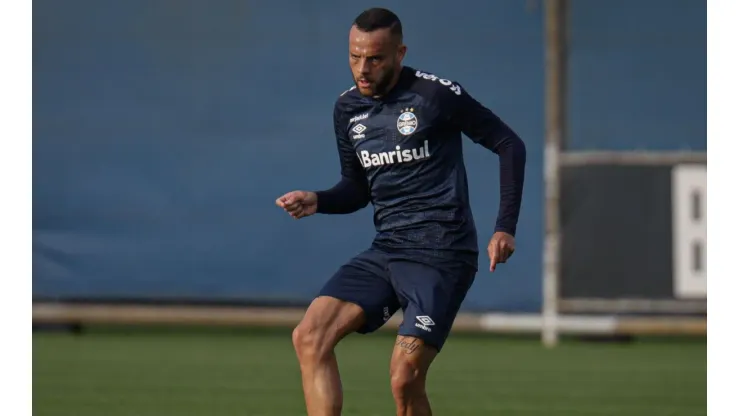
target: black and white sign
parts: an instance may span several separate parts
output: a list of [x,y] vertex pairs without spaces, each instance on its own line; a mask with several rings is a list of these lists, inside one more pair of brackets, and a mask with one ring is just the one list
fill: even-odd
[[673,262],[674,294],[678,299],[695,298],[706,298],[707,292],[706,270],[707,246],[707,217],[706,212],[707,202],[707,186],[706,165],[687,164],[674,166],[672,174],[673,237]]

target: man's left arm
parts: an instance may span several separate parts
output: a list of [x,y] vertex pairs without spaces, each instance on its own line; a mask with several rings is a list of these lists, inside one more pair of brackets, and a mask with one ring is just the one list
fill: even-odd
[[[473,141],[487,148],[499,156],[500,166],[500,202],[494,237],[489,245],[489,253],[492,257],[491,270],[495,268],[496,263],[503,263],[513,252],[513,238],[516,233],[521,204],[525,172],[526,156],[526,146],[519,136],[504,122],[490,110],[476,100],[460,86],[451,98],[454,110],[454,119],[463,133]],[[510,238],[501,235],[501,233],[509,234]]]

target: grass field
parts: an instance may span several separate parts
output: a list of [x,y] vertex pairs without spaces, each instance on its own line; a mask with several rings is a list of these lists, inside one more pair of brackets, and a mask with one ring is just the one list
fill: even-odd
[[[112,330],[108,329],[77,336],[60,333],[35,333],[33,339],[33,414],[37,416],[184,416],[209,415],[289,416],[305,414],[296,360],[287,331],[172,331]],[[553,350],[544,350],[535,339],[498,339],[493,337],[453,335],[433,366],[428,389],[436,415],[521,415],[576,416],[580,415],[685,416],[706,414],[706,340],[652,340],[619,345],[567,342]],[[354,335],[345,340],[338,351],[345,392],[345,415],[394,415],[388,376],[388,365],[393,339],[388,333],[366,336]]]

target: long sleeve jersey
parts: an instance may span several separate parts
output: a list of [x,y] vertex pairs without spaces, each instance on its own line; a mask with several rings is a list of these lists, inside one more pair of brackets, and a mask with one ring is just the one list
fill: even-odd
[[318,213],[339,214],[355,212],[370,203],[374,206],[374,221],[377,234],[373,244],[381,248],[398,252],[415,253],[426,258],[460,260],[476,265],[478,252],[477,235],[469,200],[467,175],[463,159],[462,134],[498,155],[500,162],[500,203],[495,230],[515,235],[521,204],[526,157],[525,145],[518,135],[495,114],[476,100],[458,83],[405,66],[397,84],[385,96],[378,98],[364,97],[354,87],[337,98],[334,111],[334,125],[341,166],[341,181],[329,190],[318,192]]

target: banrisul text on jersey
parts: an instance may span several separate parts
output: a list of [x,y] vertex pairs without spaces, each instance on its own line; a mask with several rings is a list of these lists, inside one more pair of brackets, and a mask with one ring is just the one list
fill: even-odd
[[424,145],[416,149],[402,149],[400,145],[395,147],[395,151],[372,153],[366,150],[362,150],[358,155],[364,168],[368,168],[374,166],[380,166],[388,164],[408,162],[429,158],[431,155],[429,149],[429,144],[428,140],[424,140]]

